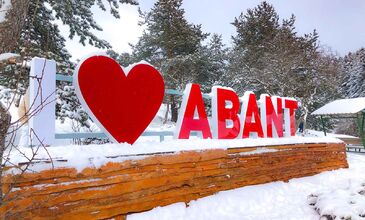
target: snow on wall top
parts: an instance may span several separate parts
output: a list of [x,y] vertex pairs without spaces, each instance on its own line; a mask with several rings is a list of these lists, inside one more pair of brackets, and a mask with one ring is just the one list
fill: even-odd
[[[174,140],[161,142],[147,141],[137,142],[133,146],[125,143],[119,144],[87,145],[82,146],[76,145],[57,146],[44,148],[33,149],[29,147],[19,147],[18,151],[14,150],[10,152],[6,152],[9,156],[9,165],[29,162],[28,158],[32,158],[32,154],[36,150],[37,154],[35,158],[38,162],[48,160],[50,156],[54,160],[53,167],[73,167],[80,171],[87,167],[98,167],[109,162],[119,162],[132,159],[135,160],[141,159],[151,154],[178,153],[182,151],[196,150],[223,149],[242,147],[264,147],[276,145],[301,144],[308,143],[343,143],[339,139],[327,137],[304,137],[299,136],[295,137],[275,138],[243,139],[222,140],[212,139],[204,139]],[[36,163],[29,167],[30,171],[38,171],[52,168],[51,163]],[[268,151],[265,148],[253,153],[263,153]],[[65,160],[68,162],[56,162],[59,160]],[[15,171],[10,169],[9,172]]]
[[359,112],[365,109],[365,97],[360,97],[362,98],[342,99],[336,100],[327,104],[313,112],[312,115],[329,115],[350,114],[354,114]]

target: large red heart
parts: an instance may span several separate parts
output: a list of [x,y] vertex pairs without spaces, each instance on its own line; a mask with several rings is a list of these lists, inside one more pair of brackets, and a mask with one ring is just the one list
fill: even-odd
[[164,93],[164,82],[160,73],[153,67],[147,64],[136,64],[126,75],[120,65],[112,59],[106,56],[99,56],[90,57],[81,62],[75,72],[74,79],[74,83],[77,95],[82,105],[89,115],[108,135],[110,139],[116,142],[125,142],[133,144],[148,126],[158,111],[163,99]]

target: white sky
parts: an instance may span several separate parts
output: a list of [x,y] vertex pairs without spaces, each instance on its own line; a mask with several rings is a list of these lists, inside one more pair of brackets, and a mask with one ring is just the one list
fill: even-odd
[[[316,28],[319,33],[321,44],[330,47],[341,55],[344,55],[351,51],[355,51],[361,47],[365,47],[365,0],[307,0],[303,1],[295,0],[268,0],[273,5],[281,18],[289,18],[292,13],[297,17],[296,26],[298,34],[310,33]],[[222,34],[225,43],[230,46],[231,40],[231,36],[235,34],[235,28],[230,23],[243,12],[245,13],[248,8],[253,8],[262,1],[256,0],[184,0],[183,6],[186,12],[186,16],[189,22],[196,24],[202,24],[203,31],[211,33],[215,33]],[[139,18],[136,6],[123,5],[120,9],[121,19],[115,19],[109,14],[96,9],[94,11],[98,23],[105,31],[97,33],[98,36],[110,42],[116,52],[130,52],[131,50],[128,43],[136,43],[142,32],[142,27],[137,26]],[[74,60],[78,59],[90,53],[100,51],[90,46],[84,47],[76,40],[68,40],[66,47],[72,55]],[[142,11],[150,10],[156,0],[139,0]],[[61,30],[67,37],[67,28],[61,26]]]

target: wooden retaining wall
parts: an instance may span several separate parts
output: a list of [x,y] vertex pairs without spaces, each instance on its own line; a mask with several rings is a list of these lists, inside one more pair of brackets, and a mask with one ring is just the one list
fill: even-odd
[[[139,160],[128,160],[118,163],[109,163],[99,168],[87,168],[78,174],[74,168],[61,168],[34,173],[28,173],[18,177],[4,204],[0,209],[0,218],[11,219],[99,219],[118,218],[122,219],[129,213],[146,211],[158,206],[162,206],[178,202],[187,202],[222,191],[249,185],[266,183],[273,181],[287,181],[292,178],[300,177],[317,174],[324,171],[348,167],[345,150],[345,145],[340,143],[333,143],[329,144],[303,144],[265,147],[233,148],[226,150],[218,149],[154,155],[145,157]],[[14,176],[5,176],[3,187],[6,193]]]

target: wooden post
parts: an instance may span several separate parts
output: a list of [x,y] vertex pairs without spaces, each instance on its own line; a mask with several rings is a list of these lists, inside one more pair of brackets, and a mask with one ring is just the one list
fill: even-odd
[[56,73],[56,65],[55,61],[36,57],[32,59],[30,72],[29,97],[30,107],[28,115],[29,119],[29,145],[38,145],[42,144],[46,145],[50,145],[54,143],[55,135],[55,111]]
[[322,126],[324,133],[325,136],[327,136],[327,134],[324,121],[323,117],[321,114],[320,118]]
[[361,113],[357,115],[357,122],[359,133],[359,137],[361,138],[364,149],[365,147],[365,143],[364,128],[365,113],[363,112],[361,112]]

